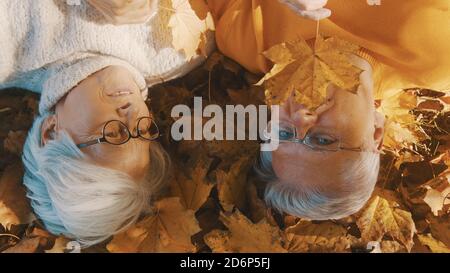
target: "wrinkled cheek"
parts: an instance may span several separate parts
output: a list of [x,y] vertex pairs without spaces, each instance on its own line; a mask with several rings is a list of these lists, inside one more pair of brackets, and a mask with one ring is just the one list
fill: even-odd
[[292,155],[292,149],[288,149],[284,143],[283,145],[281,145],[277,151],[272,152],[272,167],[276,174],[280,177],[286,174],[286,170],[291,166],[288,165],[297,164],[299,163],[297,161],[295,164]]

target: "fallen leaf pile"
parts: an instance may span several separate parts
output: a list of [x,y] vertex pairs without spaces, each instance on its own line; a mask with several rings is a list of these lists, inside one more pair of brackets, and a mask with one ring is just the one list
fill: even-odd
[[[169,113],[174,105],[183,104],[193,107],[193,96],[202,96],[204,104],[264,104],[264,89],[255,85],[260,77],[251,74],[220,54],[214,53],[205,64],[182,78],[151,88],[149,106],[152,110],[163,134],[160,140],[171,156],[173,163],[169,185],[154,204],[151,214],[143,216],[134,227],[97,246],[80,251],[88,252],[279,252],[450,252],[450,153],[450,133],[449,93],[419,89],[402,90],[385,95],[385,100],[380,101],[380,109],[397,124],[388,128],[379,180],[373,196],[361,211],[347,218],[333,221],[310,221],[279,213],[267,207],[262,199],[265,184],[256,177],[252,168],[259,152],[259,144],[253,141],[175,141],[170,138],[170,127],[174,122]],[[30,127],[38,99],[34,94],[16,90],[0,92],[0,233],[0,252],[70,252],[79,251],[68,239],[46,233],[40,222],[32,217],[20,182],[21,170],[19,157],[24,134]],[[274,51],[268,55],[285,60],[284,65],[296,73],[301,74],[301,64],[288,62],[298,50],[287,44],[278,48],[280,56]],[[354,77],[359,71],[353,70],[352,75],[328,74],[326,67],[334,63],[319,63],[326,79],[338,83]],[[303,80],[322,82],[311,75],[299,75]],[[272,82],[275,89],[282,83]],[[331,41],[322,41],[324,48]],[[292,85],[301,84],[292,78]]]

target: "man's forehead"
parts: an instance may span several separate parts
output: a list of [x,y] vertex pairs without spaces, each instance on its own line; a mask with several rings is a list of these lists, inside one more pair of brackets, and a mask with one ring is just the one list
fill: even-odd
[[347,165],[352,161],[356,159],[357,153],[347,151],[325,152],[317,151],[305,152],[305,150],[300,148],[290,147],[287,149],[280,149],[272,153],[272,162],[273,168],[279,178],[293,179],[324,178],[328,179],[332,176],[336,176],[341,174]]

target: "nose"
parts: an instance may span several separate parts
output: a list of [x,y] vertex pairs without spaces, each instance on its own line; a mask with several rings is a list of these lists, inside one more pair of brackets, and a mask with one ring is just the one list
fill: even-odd
[[125,104],[117,110],[120,117],[125,119],[125,122],[128,127],[132,133],[135,133],[137,124],[135,124],[139,114],[139,110],[136,106],[136,105],[130,102]]
[[297,129],[298,135],[299,138],[302,139],[306,136],[307,132],[317,123],[318,117],[317,113],[314,111],[312,111],[307,108],[304,105],[294,102],[292,104],[291,102],[290,113],[291,119]]
[[136,134],[137,130],[137,124],[136,122],[138,118],[139,114],[139,109],[136,107],[132,105],[129,109],[129,111],[127,117],[127,125],[132,133],[135,134]]

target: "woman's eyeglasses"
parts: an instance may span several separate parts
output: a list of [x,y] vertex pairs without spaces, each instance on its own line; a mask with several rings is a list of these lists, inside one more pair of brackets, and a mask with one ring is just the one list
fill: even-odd
[[127,125],[122,122],[118,120],[113,120],[106,122],[102,130],[102,137],[83,143],[77,145],[78,148],[85,148],[92,145],[103,143],[108,143],[114,145],[122,145],[126,143],[133,138],[139,138],[150,141],[154,141],[160,136],[160,132],[158,127],[151,117],[143,117],[138,119],[136,129],[134,130],[135,136],[131,133]]
[[286,122],[281,122],[277,123],[270,121],[264,133],[264,137],[269,140],[275,140],[281,143],[289,142],[302,144],[313,150],[324,151],[330,151],[335,152],[340,150],[344,150],[358,152],[363,152],[362,148],[350,148],[342,147],[340,140],[331,136],[319,134],[308,134],[302,139],[298,138],[297,130],[295,126],[291,124]]

